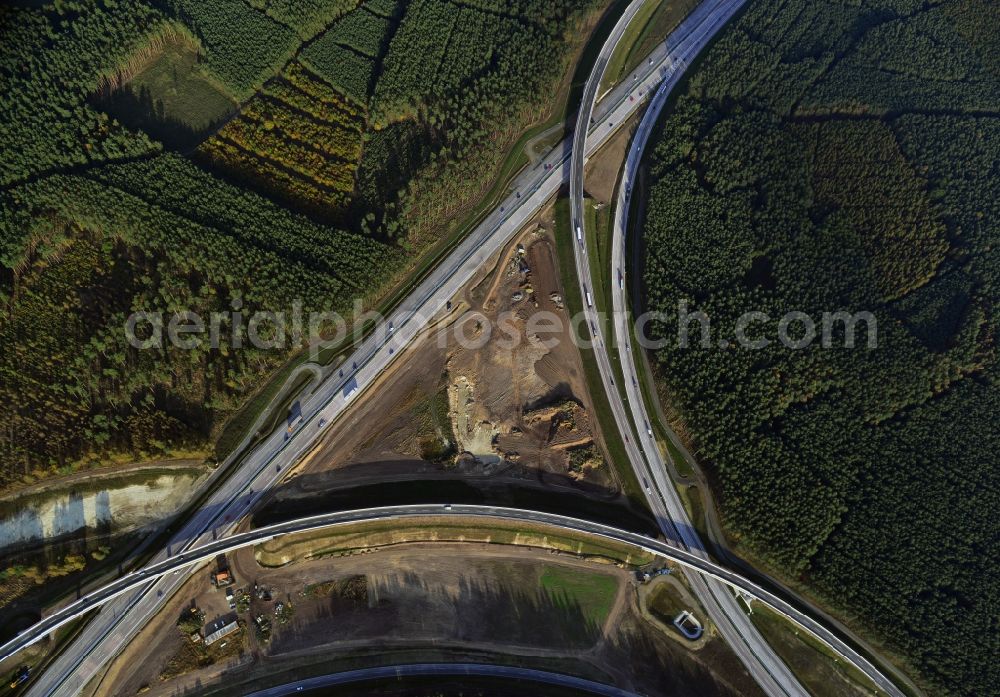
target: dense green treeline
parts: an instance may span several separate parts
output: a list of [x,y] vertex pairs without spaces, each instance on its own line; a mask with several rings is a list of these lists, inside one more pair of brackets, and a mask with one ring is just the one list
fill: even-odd
[[324,29],[330,22],[358,6],[358,0],[256,0],[263,4],[266,13],[271,17],[295,30],[302,39],[308,39]]
[[335,42],[333,34],[327,33],[311,44],[303,51],[301,57],[303,64],[344,94],[359,103],[366,103],[375,74],[375,62],[367,56],[359,54]]
[[[399,261],[399,253],[366,237],[320,227],[257,196],[210,177],[183,158],[167,154],[156,159],[90,170],[86,176],[58,175],[9,191],[4,198],[3,236],[28,228],[34,231],[0,322],[5,349],[0,366],[0,414],[7,427],[1,435],[0,464],[7,477],[28,472],[40,464],[62,464],[105,447],[155,453],[171,446],[202,444],[219,416],[232,412],[264,372],[274,369],[291,347],[288,338],[294,303],[301,302],[306,325],[309,311],[331,309],[349,313],[351,297],[369,297],[383,287]],[[223,321],[221,346],[213,349],[205,335],[196,349],[165,347],[139,350],[129,345],[123,328],[128,315],[135,311],[195,311],[207,324],[211,314],[241,310],[248,321],[259,310],[285,313],[286,323],[279,336],[272,336],[273,325],[263,325],[264,336],[279,341],[280,352],[252,346],[242,330],[243,347],[233,348],[233,320]]]
[[[394,6],[386,1],[380,9],[370,2],[362,4],[304,47],[300,57],[304,66],[368,108],[369,130],[359,173],[360,193],[365,195],[365,217],[373,216],[382,235],[402,240],[410,249],[422,249],[440,237],[443,225],[470,204],[488,185],[505,153],[525,128],[542,117],[549,102],[542,98],[568,69],[570,35],[584,28],[601,5],[595,0],[585,2],[526,0],[516,3],[456,3],[449,0],[416,0]],[[385,131],[420,134],[423,145],[395,147],[395,152],[413,154],[405,170],[413,174],[402,181],[389,169],[383,177],[397,188],[371,192],[371,167],[366,164],[370,145],[378,161]]]
[[208,2],[197,0],[175,0],[172,7],[178,18],[197,35],[206,51],[208,67],[240,97],[247,97],[271,75],[278,71],[299,43],[299,38],[293,29],[263,12],[250,7],[242,0],[215,0]]
[[326,33],[334,42],[374,59],[381,55],[383,45],[389,35],[392,25],[390,20],[372,13],[363,6],[362,11],[350,13],[334,25]]
[[450,219],[487,186],[504,154],[530,124],[541,119],[551,105],[551,90],[568,68],[568,36],[579,35],[601,5],[595,0],[522,0],[516,3],[478,2],[459,8],[445,0],[415,0],[408,4],[382,63],[382,73],[374,89],[371,104],[371,117],[377,126],[417,117],[434,128],[438,135],[439,150],[399,196],[401,225],[409,231],[411,243],[419,247],[440,235],[440,221]]
[[[1000,680],[994,657],[1000,653],[1000,584],[992,572],[1000,558],[1000,536],[993,512],[1000,508],[997,366],[998,226],[1000,222],[1000,80],[997,33],[1000,7],[980,0],[865,2],[787,0],[753,6],[726,31],[693,74],[663,126],[650,166],[653,182],[644,234],[648,250],[644,274],[649,308],[667,313],[655,331],[668,345],[656,352],[667,399],[717,480],[722,513],[729,532],[757,556],[818,591],[829,603],[906,657],[933,692],[991,694]],[[797,349],[779,343],[780,319],[790,312],[805,312],[821,334],[823,312],[871,313],[874,323],[857,322],[854,348],[845,348],[847,325],[830,319],[830,349],[818,338]],[[744,323],[747,339],[771,341],[758,349],[736,346],[738,319],[749,310],[767,314]],[[701,346],[701,323],[678,310],[683,300],[685,313],[704,312],[711,320],[708,346]],[[795,317],[785,328],[793,340],[804,336],[804,323]],[[678,346],[680,324],[689,330],[689,348]]]
[[[267,250],[295,263],[341,280],[351,286],[376,288],[399,261],[400,252],[365,237],[315,224],[303,216],[294,214],[246,190],[227,185],[196,167],[188,160],[171,153],[146,162],[108,166],[90,173],[91,177],[123,191],[133,194],[159,209],[170,211],[205,227],[220,230],[256,248]],[[337,295],[316,295],[317,305],[326,309],[343,309],[336,306]]]
[[396,28],[395,18],[401,13],[395,1],[386,3],[384,8],[374,7],[375,3],[367,2],[357,11],[351,12],[303,49],[300,58],[320,76],[359,104],[367,104],[377,67]]
[[333,20],[356,7],[358,0],[269,0],[264,7],[255,7],[243,0],[167,0],[173,12],[200,40],[206,50],[208,67],[240,97],[247,97],[266,80],[279,71],[303,41],[322,31]]
[[[568,30],[583,27],[600,5],[594,0],[585,3],[525,1],[511,9],[501,3],[456,4],[447,0],[421,0],[409,3],[361,3],[303,44],[298,56],[261,87],[267,109],[255,97],[244,106],[243,113],[199,149],[218,169],[237,180],[334,221],[346,214],[365,222],[361,229],[401,243],[411,250],[422,250],[441,236],[443,223],[475,201],[495,174],[496,164],[524,129],[543,115],[548,103],[539,97],[566,72],[569,56]],[[356,142],[363,149],[359,162],[343,155],[350,150],[351,135],[345,130],[331,151],[323,140],[312,140],[305,147],[307,124],[290,112],[274,113],[283,101],[303,115],[317,117],[316,95],[291,95],[306,82],[324,81],[362,109],[366,125]],[[371,163],[381,161],[380,147],[388,140],[383,132],[420,135],[420,145],[393,147],[395,153],[413,156],[399,163],[406,177],[397,176],[399,170],[376,170]],[[198,32],[206,44],[207,65],[240,92],[249,83],[217,66],[230,64],[242,71],[248,63],[226,56],[213,60],[211,42]],[[358,189],[350,186],[356,169]],[[215,17],[215,10],[202,9],[206,16]],[[372,188],[374,172],[382,183]]]
[[[212,431],[259,385],[260,377],[279,365],[292,347],[286,340],[281,351],[230,347],[226,328],[220,348],[136,350],[125,341],[124,321],[133,311],[194,311],[204,318],[239,307],[248,319],[259,309],[289,313],[299,300],[305,312],[323,309],[350,310],[352,298],[374,299],[402,264],[402,253],[372,239],[317,224],[250,191],[228,184],[176,154],[158,154],[162,147],[141,132],[128,130],[100,111],[97,96],[140,71],[168,41],[197,42],[214,34],[192,21],[190,30],[173,16],[138,3],[79,2],[32,9],[3,9],[3,22],[17,42],[4,46],[3,65],[6,89],[0,100],[7,143],[2,159],[0,238],[4,267],[0,274],[0,334],[4,348],[0,364],[0,417],[6,425],[0,434],[0,482],[122,450],[140,456],[179,447],[203,448]],[[205,68],[235,93],[254,83],[271,68],[211,48]],[[236,31],[235,25],[256,27],[253,11],[223,4],[199,6],[200,17],[213,17],[212,31]],[[257,72],[240,77],[226,73],[227,60]],[[347,152],[356,158],[361,147],[356,134]],[[255,49],[237,41],[230,48]]]
[[0,33],[4,38],[0,59],[3,93],[0,97],[0,141],[6,145],[0,151],[0,187],[54,170],[149,154],[160,147],[142,134],[129,133],[107,116],[87,103],[88,96],[120,74],[175,30],[158,11],[139,3],[125,2],[99,11],[76,11],[69,2],[49,12],[9,6],[0,7]]

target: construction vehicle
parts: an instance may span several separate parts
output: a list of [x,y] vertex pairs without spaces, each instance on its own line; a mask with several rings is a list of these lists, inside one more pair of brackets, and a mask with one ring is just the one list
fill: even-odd
[[26,665],[23,665],[17,669],[12,676],[9,688],[14,689],[28,681],[31,675],[30,667]]

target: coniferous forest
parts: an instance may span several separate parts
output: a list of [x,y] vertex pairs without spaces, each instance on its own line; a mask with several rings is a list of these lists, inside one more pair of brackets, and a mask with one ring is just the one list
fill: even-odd
[[0,486],[120,455],[151,458],[177,448],[208,449],[224,422],[288,356],[289,351],[221,348],[138,350],[125,343],[124,320],[134,311],[228,312],[238,305],[246,318],[258,310],[290,312],[294,299],[310,310],[349,310],[355,297],[372,304],[403,278],[416,259],[475,209],[516,140],[552,110],[551,95],[568,74],[574,55],[605,8],[598,0],[538,0],[455,2],[448,0],[62,0],[13,2],[0,7],[0,142]]
[[[1000,5],[986,0],[878,0],[850,3],[834,0],[788,0],[751,4],[698,63],[664,121],[649,162],[651,188],[644,233],[647,250],[644,275],[648,307],[667,313],[657,330],[668,344],[656,354],[665,399],[713,477],[726,530],[752,555],[816,591],[837,612],[909,660],[931,693],[994,695],[1000,682],[1000,583],[995,572],[1000,564],[1000,447],[996,309],[1000,293]],[[871,312],[877,320],[877,347],[869,349],[863,323],[854,348],[843,348],[843,329],[827,349],[818,340],[799,350],[777,343],[779,318],[791,311],[805,312],[819,325],[822,312]],[[711,347],[701,348],[696,323],[688,349],[676,342],[680,299],[711,317]],[[747,311],[765,312],[771,320],[751,323],[748,337],[773,339],[761,350],[718,345]],[[792,324],[788,334],[800,338],[805,326]]]
[[[1000,3],[991,0],[753,0],[694,66],[666,114],[648,159],[649,202],[643,230],[645,303],[666,316],[654,329],[667,343],[655,356],[666,407],[712,477],[725,528],[741,549],[802,586],[897,658],[903,656],[930,694],[994,695],[1000,682],[1000,466],[997,303],[1000,291]],[[525,131],[549,117],[583,43],[609,3],[598,0],[12,0],[0,11],[0,488],[114,460],[156,458],[184,451],[209,453],[222,428],[294,351],[222,347],[136,349],[125,340],[124,321],[134,311],[199,313],[310,310],[349,311],[355,298],[371,306],[404,281],[424,253],[459,230],[477,210]],[[844,349],[844,331],[796,350],[774,341],[781,316],[794,311],[818,319],[823,312],[870,312],[878,321],[872,348],[866,332]],[[675,345],[681,300],[710,316],[715,334],[709,347]],[[767,313],[749,332],[773,341],[759,350],[718,343],[748,310]]]

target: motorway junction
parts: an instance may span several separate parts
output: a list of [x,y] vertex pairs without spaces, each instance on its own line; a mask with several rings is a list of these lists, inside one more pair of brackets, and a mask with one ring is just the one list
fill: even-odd
[[864,657],[823,624],[771,591],[722,566],[670,544],[641,534],[568,516],[513,508],[457,504],[424,504],[363,509],[326,514],[293,520],[227,536],[197,548],[181,552],[165,560],[125,575],[70,604],[19,634],[0,648],[0,661],[43,639],[53,631],[127,593],[149,586],[161,577],[191,572],[201,564],[223,554],[285,536],[332,529],[373,521],[420,519],[448,517],[505,520],[545,525],[566,531],[603,538],[635,547],[679,564],[688,569],[726,584],[736,591],[765,604],[827,645],[830,649],[865,673],[888,694],[903,697],[903,693]]
[[[370,521],[449,517],[528,522],[631,545],[679,564],[714,582],[705,588],[706,605],[733,616],[737,605],[733,596],[710,589],[721,584],[765,604],[826,644],[833,652],[858,668],[887,694],[902,695],[898,688],[869,660],[813,616],[785,598],[712,561],[691,533],[651,438],[638,437],[628,449],[633,468],[643,481],[648,473],[660,496],[646,488],[666,538],[678,540],[678,545],[577,518],[520,509],[439,503],[346,511],[298,519],[245,532],[235,532],[240,521],[287,470],[348,407],[358,391],[369,387],[425,327],[428,319],[440,313],[461,286],[545,203],[569,175],[575,216],[582,226],[582,184],[585,156],[596,151],[648,100],[664,77],[670,86],[743,3],[736,0],[705,0],[643,66],[631,84],[618,86],[595,112],[596,93],[608,60],[643,1],[632,2],[605,46],[585,89],[585,103],[573,142],[556,148],[516,182],[514,194],[501,206],[405,299],[387,321],[388,331],[371,336],[346,363],[352,370],[329,380],[301,408],[305,415],[292,437],[276,432],[251,454],[234,475],[178,537],[181,541],[141,570],[124,575],[64,607],[0,647],[1,660],[49,636],[55,630],[114,601],[105,627],[88,627],[94,636],[82,657],[59,672],[54,690],[74,688],[64,681],[78,671],[88,653],[98,654],[103,641],[122,643],[197,566],[221,554],[284,536],[336,528]],[[603,349],[600,370],[622,434],[631,431]],[[578,229],[577,266],[589,313],[591,308],[585,245]],[[634,415],[642,399],[633,388],[628,401]],[[747,633],[734,624],[735,634],[746,643]],[[800,688],[784,689],[784,694],[799,694]],[[596,123],[587,124],[591,113],[597,114]],[[666,92],[656,93],[660,107]],[[79,682],[86,679],[81,668]]]

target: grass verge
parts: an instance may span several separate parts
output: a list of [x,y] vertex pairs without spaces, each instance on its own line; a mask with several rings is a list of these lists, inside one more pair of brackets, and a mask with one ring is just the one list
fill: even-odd
[[[77,637],[87,622],[96,613],[92,613],[86,616],[70,622],[54,632],[48,644],[41,644],[47,648],[38,664],[27,663],[31,669],[32,676],[27,682],[12,688],[9,680],[3,679],[11,676],[0,676],[0,697],[7,695],[26,694],[36,677],[42,673],[58,655],[67,646]],[[31,651],[30,647],[24,651]]]
[[848,662],[838,658],[826,645],[760,603],[755,603],[750,618],[755,626],[811,694],[820,697],[838,697],[851,692],[870,695],[883,694],[863,673]]
[[[283,386],[295,370],[307,360],[308,352],[303,351],[284,365],[267,380],[262,388],[227,421],[216,441],[214,452],[216,460],[221,462],[230,456],[269,405],[281,394]],[[303,373],[286,393],[285,401],[291,400],[313,377],[312,373]],[[280,409],[276,407],[274,413],[280,413]]]
[[634,569],[650,563],[655,559],[652,554],[627,545],[577,534],[548,526],[496,519],[472,519],[457,521],[453,518],[428,518],[416,521],[402,520],[375,521],[310,533],[283,536],[256,546],[254,552],[256,560],[263,566],[273,568],[308,559],[343,556],[364,552],[375,548],[418,542],[462,542],[525,546],[554,550],[586,558],[594,558],[622,563]]
[[700,0],[661,0],[657,2],[650,0],[639,12],[626,35],[629,40],[622,43],[621,49],[614,54],[609,62],[601,88],[602,93],[621,80],[623,76],[635,69],[648,54],[672,32],[697,5]]
[[[625,494],[633,506],[640,510],[648,510],[640,484],[631,466],[609,404],[604,397],[604,390],[596,359],[592,349],[581,348],[580,352],[586,381],[590,392],[596,419],[600,427],[608,457],[619,477]],[[573,316],[583,311],[583,302],[577,282],[573,261],[573,246],[574,234],[572,230],[569,198],[562,197],[555,203],[556,225],[555,237],[565,304],[569,315]]]
[[634,47],[646,30],[656,12],[665,5],[671,4],[671,0],[646,0],[645,4],[638,12],[626,29],[621,41],[609,60],[598,93],[601,94],[612,88],[619,81],[626,70],[630,69],[627,64]]
[[695,610],[684,601],[676,587],[669,583],[662,583],[653,590],[647,604],[649,610],[663,622],[667,625],[671,625],[675,617],[680,613],[686,610]]
[[296,377],[292,384],[283,392],[281,401],[276,405],[260,430],[260,435],[270,434],[283,422],[287,421],[288,415],[292,405],[299,397],[301,392],[315,379],[315,375],[308,371],[304,371]]
[[[588,260],[592,280],[594,284],[594,303],[599,315],[600,330],[605,342],[609,362],[613,370],[616,387],[623,404],[627,404],[626,379],[619,357],[613,323],[613,285],[617,280],[611,269],[613,214],[614,208],[609,205],[595,211],[591,199],[585,199],[585,208],[587,247],[589,251]],[[637,433],[640,425],[635,423],[631,410],[626,409],[626,418]]]
[[584,203],[585,231],[587,249],[589,250],[588,261],[594,285],[593,291],[595,306],[601,318],[601,329],[605,337],[611,337],[609,317],[612,305],[611,290],[608,280],[610,265],[610,240],[611,229],[610,206],[595,210],[593,199],[585,198]]
[[[692,525],[700,538],[709,544],[712,539],[706,526],[705,513],[699,488],[696,486],[679,484],[677,488]],[[712,548],[710,543],[707,549],[710,555]]]
[[597,627],[603,626],[612,608],[619,585],[619,580],[607,574],[592,572],[586,572],[562,566],[545,565],[540,578],[540,587],[554,595],[564,597],[567,602],[577,605],[583,612],[587,619]]

